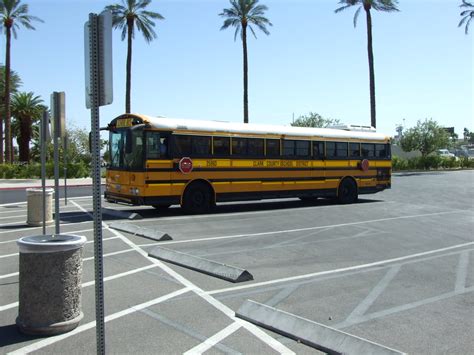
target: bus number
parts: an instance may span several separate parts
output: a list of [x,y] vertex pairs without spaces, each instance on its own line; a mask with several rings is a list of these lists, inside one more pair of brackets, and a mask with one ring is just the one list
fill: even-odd
[[217,167],[217,161],[211,160],[207,160],[206,162],[206,166],[209,167]]

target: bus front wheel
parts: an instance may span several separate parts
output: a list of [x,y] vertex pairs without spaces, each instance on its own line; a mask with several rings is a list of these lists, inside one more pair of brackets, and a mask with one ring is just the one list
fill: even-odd
[[212,206],[212,200],[210,188],[203,183],[194,183],[186,189],[183,197],[182,208],[188,213],[194,214],[205,213],[209,212]]
[[349,204],[357,202],[358,198],[358,195],[357,186],[353,179],[347,178],[340,183],[338,191],[338,201],[342,204]]

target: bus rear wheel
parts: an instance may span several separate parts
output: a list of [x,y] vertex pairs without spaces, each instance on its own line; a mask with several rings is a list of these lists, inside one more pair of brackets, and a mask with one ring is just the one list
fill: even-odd
[[203,183],[194,183],[186,189],[183,198],[182,207],[187,213],[196,214],[205,213],[209,212],[213,204],[210,188]]
[[358,198],[358,195],[357,186],[353,179],[347,178],[340,183],[338,191],[338,199],[339,203],[344,204],[349,204],[357,202]]

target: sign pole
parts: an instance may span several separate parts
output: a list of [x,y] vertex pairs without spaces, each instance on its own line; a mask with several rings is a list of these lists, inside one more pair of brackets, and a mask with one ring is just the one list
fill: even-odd
[[68,138],[67,134],[65,134],[63,140],[63,151],[64,165],[63,169],[64,173],[64,193],[65,205],[67,205],[67,152]]
[[105,354],[105,333],[104,310],[103,269],[102,223],[101,200],[100,163],[98,158],[100,149],[99,142],[100,136],[99,109],[99,18],[95,13],[89,15],[88,29],[89,43],[89,58],[89,95],[91,114],[92,171],[93,185],[93,211],[94,233],[94,250],[95,272],[96,315],[96,332],[97,354]]
[[47,139],[46,134],[48,121],[49,117],[48,118],[48,113],[45,109],[42,116],[40,130],[40,138],[41,160],[41,169],[42,191],[42,217],[43,221],[42,226],[42,231],[43,235],[46,235],[46,193],[45,189],[46,189],[45,183],[46,177],[46,147]]
[[55,197],[55,235],[60,235],[60,225],[59,202],[59,149],[58,144],[59,144],[57,135],[57,131],[55,131],[53,136],[54,142],[54,177],[55,193],[54,191]]

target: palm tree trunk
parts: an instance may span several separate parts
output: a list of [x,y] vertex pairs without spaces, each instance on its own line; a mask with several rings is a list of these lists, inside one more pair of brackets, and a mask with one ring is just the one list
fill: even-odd
[[248,113],[248,70],[247,51],[247,47],[246,32],[247,24],[243,22],[242,27],[242,32],[243,54],[243,79],[244,91],[243,95],[244,115],[244,123],[248,123],[249,122]]
[[131,112],[131,74],[132,52],[132,45],[133,23],[133,19],[127,19],[128,37],[127,55],[126,72],[126,106],[125,110],[127,114]]
[[6,163],[12,163],[13,161],[12,143],[11,132],[11,119],[10,96],[10,76],[11,72],[10,63],[11,34],[11,26],[6,26],[6,48],[5,71],[5,92],[4,96],[5,110],[5,160]]
[[29,144],[31,140],[31,118],[27,117],[22,117],[20,120],[20,136],[18,137],[19,153],[19,162],[29,162],[30,151],[29,148]]
[[[2,112],[0,112],[0,115],[3,117],[0,117],[0,164],[3,164],[4,162],[4,139],[3,135],[4,131],[3,129],[4,119],[4,111]],[[4,103],[3,97],[4,93],[3,92],[1,100],[2,101],[0,104],[3,105]]]
[[371,119],[371,126],[376,127],[376,112],[375,91],[375,79],[374,60],[372,42],[373,44],[372,35],[372,22],[371,18],[370,9],[365,9],[366,12],[367,24],[368,52],[369,70],[370,99]]

